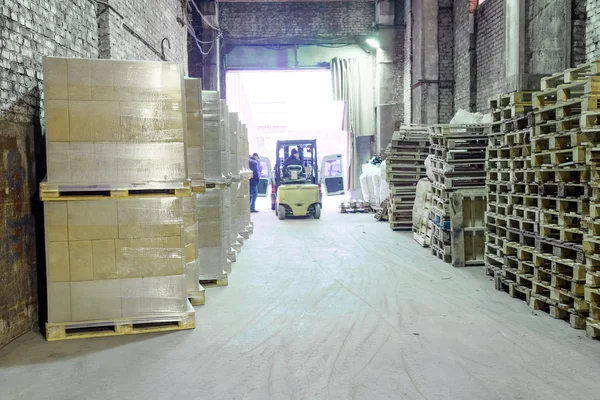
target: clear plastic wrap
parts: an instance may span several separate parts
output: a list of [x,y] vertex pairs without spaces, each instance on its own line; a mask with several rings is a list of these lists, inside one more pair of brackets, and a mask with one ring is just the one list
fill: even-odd
[[239,179],[240,173],[240,160],[239,155],[240,139],[239,141],[240,131],[239,133],[240,123],[239,118],[237,113],[229,113],[229,129],[231,138],[229,164],[229,172],[234,179]]
[[142,186],[151,186],[154,181],[158,185],[164,182],[176,182],[180,185],[187,180],[184,143],[132,144],[86,143],[48,143],[47,152],[47,182],[60,186],[72,185],[117,188],[134,188]]
[[221,279],[225,274],[226,259],[223,250],[223,244],[225,240],[225,222],[223,189],[207,189],[205,193],[199,194],[195,197],[196,209],[196,213],[198,224],[199,248],[199,276],[200,280],[204,280]]
[[230,226],[231,218],[231,208],[232,204],[230,191],[229,188],[221,189],[222,194],[222,198],[224,209],[224,216],[223,220],[225,225],[224,229],[225,231],[225,240],[223,246],[225,254],[229,255],[234,253],[233,244],[236,242],[232,242],[231,237],[231,224]]
[[388,183],[386,179],[387,162],[385,159],[379,167],[381,179],[380,184],[380,204],[388,198],[390,194],[390,191]]
[[182,316],[187,310],[185,265],[186,261],[185,247],[183,199],[174,197],[157,198],[136,198],[45,202],[45,235],[49,323],[70,323],[115,320],[120,318],[147,319]]
[[431,181],[427,178],[423,178],[418,181],[416,188],[416,192],[415,199],[413,206],[412,221],[413,219],[413,227],[420,228],[422,219],[429,219],[429,209],[426,205],[428,193],[430,193],[432,189]]
[[244,200],[242,204],[243,213],[244,221],[245,228],[248,229],[251,225],[252,224],[251,217],[250,205],[249,196],[249,192],[250,188],[249,183],[249,179],[244,179],[241,186],[244,193],[248,193],[248,195]]
[[433,172],[433,167],[432,163],[433,155],[429,154],[431,155],[428,155],[424,162],[424,163],[426,170],[426,174],[429,180],[434,181],[435,177],[435,176]]
[[200,272],[199,261],[199,250],[200,246],[199,229],[199,225],[197,209],[197,197],[202,194],[193,193],[192,196],[183,199],[184,215],[184,233],[185,255],[185,263],[186,289],[188,293],[193,296],[200,290],[199,277]]
[[210,183],[224,183],[225,179],[222,173],[222,162],[221,151],[222,147],[221,118],[221,103],[218,91],[202,91],[202,104],[204,140],[204,172],[206,181]]
[[230,130],[230,120],[229,116],[228,107],[223,99],[221,107],[222,112],[221,119],[221,133],[222,137],[221,141],[222,145],[221,150],[221,172],[224,177],[231,177],[230,170],[231,135]]
[[229,224],[229,230],[230,242],[233,246],[238,245],[243,243],[243,238],[239,237],[238,224],[237,224],[239,213],[238,200],[238,191],[239,183],[235,182],[228,188],[230,192],[229,194],[231,201],[231,208]]
[[187,124],[186,136],[187,150],[187,160],[189,177],[193,182],[204,181],[204,169],[203,128],[201,80],[193,78],[185,78],[185,85]]
[[244,182],[237,183],[237,215],[235,225],[237,232],[242,236],[246,235],[247,227],[244,216],[246,210],[245,206],[245,202],[249,202],[249,193],[246,192]]
[[184,103],[183,78],[181,65],[174,63],[54,58],[49,57],[44,59],[44,91],[48,171],[48,182],[53,184],[88,185],[128,185],[153,181],[167,181],[182,182],[188,178],[185,156],[185,139],[186,119]]

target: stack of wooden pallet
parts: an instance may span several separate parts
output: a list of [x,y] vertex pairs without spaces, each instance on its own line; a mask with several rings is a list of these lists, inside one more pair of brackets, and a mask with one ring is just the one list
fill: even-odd
[[[545,311],[555,318],[568,320],[573,328],[587,328],[588,336],[600,338],[600,256],[600,224],[598,211],[600,176],[598,164],[600,149],[600,114],[597,110],[600,97],[600,61],[569,69],[542,79],[541,90],[532,94],[533,118],[518,117],[514,119],[512,132],[507,120],[502,120],[501,127],[506,132],[498,132],[502,145],[496,146],[491,144],[488,153],[490,204],[488,215],[487,254],[486,259],[489,270],[494,272],[497,288],[528,301],[532,308]],[[527,94],[512,94],[513,103],[527,104]],[[501,96],[496,104],[500,107],[505,97]],[[531,139],[530,147],[526,144],[528,135]]]
[[534,93],[535,125],[532,143],[532,161],[540,195],[538,202],[539,232],[534,255],[534,278],[532,287],[531,306],[549,311],[554,318],[568,319],[574,328],[584,328],[589,307],[584,298],[586,277],[583,241],[588,231],[586,220],[594,217],[590,208],[590,166],[586,161],[586,150],[591,150],[592,146],[600,142],[593,129],[582,131],[591,115],[586,111],[597,109],[597,99],[600,95],[598,64],[594,63],[572,68],[541,80],[541,91]]
[[483,264],[484,240],[483,241],[485,202],[485,153],[490,125],[486,124],[476,125],[433,125],[429,129],[434,180],[432,184],[433,195],[430,216],[433,227],[431,244],[432,254],[447,262],[452,262],[455,267]]
[[429,141],[426,125],[402,125],[399,131],[394,132],[390,148],[390,153],[387,159],[386,172],[387,181],[390,189],[389,214],[390,226],[392,230],[411,230],[413,225],[412,214],[417,182],[426,175],[424,162],[428,155]]
[[539,192],[531,162],[531,140],[533,131],[532,92],[514,92],[492,97],[489,102],[493,119],[486,157],[487,187],[486,239],[485,262],[488,274],[495,277],[496,289],[506,291],[513,297],[517,297],[529,302],[533,277],[533,258],[538,230],[537,221]]

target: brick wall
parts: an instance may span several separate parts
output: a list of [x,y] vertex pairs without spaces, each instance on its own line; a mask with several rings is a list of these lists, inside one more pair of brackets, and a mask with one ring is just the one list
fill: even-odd
[[183,25],[184,17],[181,0],[145,0],[141,1],[117,0],[110,0],[111,9],[103,5],[98,6],[100,14],[98,29],[105,34],[100,34],[100,48],[104,52],[100,55],[104,58],[120,59],[161,60],[163,50],[161,44],[163,38],[167,38],[170,43],[170,50],[166,41],[164,47],[164,56],[169,61],[183,62],[187,68],[187,32]]
[[[46,55],[81,57],[94,57],[97,52],[96,6],[88,0],[29,2],[5,0],[0,4],[0,152],[1,156],[0,171],[0,211],[0,346],[29,330],[37,321],[38,309],[37,276],[38,267],[43,268],[43,262],[37,263],[36,250],[36,221],[33,214],[39,212],[39,202],[34,200],[38,178],[43,177],[45,166],[41,128],[42,57]],[[37,248],[37,254],[42,254],[43,244]]]
[[587,0],[586,8],[587,18],[586,41],[586,47],[587,61],[592,61],[600,58],[600,0]]
[[375,2],[350,2],[340,1],[320,3],[311,2],[271,3],[253,3],[249,2],[235,3],[219,3],[219,18],[220,28],[225,32],[225,36],[234,38],[247,37],[315,37],[365,35],[369,33],[375,18]]
[[504,47],[504,15],[505,11],[504,0],[486,0],[477,11],[476,54],[477,76],[477,111],[486,111],[488,108],[488,100],[490,96],[503,92],[504,84],[504,56],[505,52]]
[[[45,176],[45,155],[43,133],[43,81],[42,66],[43,56],[55,56],[95,58],[99,56],[118,58],[156,60],[160,57],[144,41],[159,52],[161,38],[168,37],[171,43],[171,50],[166,50],[167,59],[184,61],[186,56],[186,40],[184,28],[176,19],[182,15],[181,0],[147,0],[143,1],[109,0],[113,10],[89,0],[57,0],[35,1],[2,0],[0,4],[0,155],[0,176],[9,178],[0,180],[0,346],[27,331],[37,322],[39,289],[40,313],[44,312],[44,269],[43,228],[40,202],[36,201],[37,183]],[[124,25],[122,21],[143,39],[136,38]]]
[[453,0],[439,0],[438,28],[439,76],[440,83],[439,90],[439,110],[438,119],[440,123],[446,123],[450,121],[454,113],[454,65],[455,61],[454,54],[454,38],[453,15]]

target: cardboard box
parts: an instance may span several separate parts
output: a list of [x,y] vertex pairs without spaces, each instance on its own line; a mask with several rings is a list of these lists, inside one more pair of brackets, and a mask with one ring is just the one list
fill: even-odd
[[170,197],[166,198],[135,198],[118,200],[118,227],[120,239],[136,238],[167,237],[175,236],[182,237],[184,224],[183,211],[183,198]]
[[116,260],[118,275],[121,278],[137,278],[155,276],[179,275],[184,273],[184,245],[182,236],[174,237],[146,238],[116,240]]
[[185,77],[185,89],[186,109],[188,113],[198,113],[202,111],[202,95],[201,80],[196,78],[189,78]]
[[138,318],[142,317],[153,318],[176,316],[187,311],[187,297],[185,282],[185,275],[179,275],[175,276],[128,279],[122,281],[122,315],[126,318]]
[[203,147],[203,122],[202,115],[198,112],[195,113],[187,112],[187,145],[191,147],[196,146]]
[[217,246],[213,247],[204,247],[199,249],[199,261],[198,265],[199,271],[199,275],[200,279],[204,278],[210,279],[216,275],[223,275],[224,273],[223,267],[225,259],[224,260],[223,250],[221,246]]
[[220,126],[218,121],[211,121],[203,120],[203,135],[204,133],[203,142],[203,146],[205,150],[216,150],[221,151],[221,147],[222,143],[221,139]]
[[180,181],[182,182],[188,178],[185,147],[184,143],[156,143],[154,144],[133,144],[125,146],[121,145],[121,153],[116,161],[118,170],[118,182],[140,182],[163,181]]
[[70,272],[70,262],[69,243],[65,241],[65,242],[46,242],[47,266],[48,282],[52,283],[69,282],[71,277]]
[[200,289],[199,279],[199,275],[198,260],[185,264],[185,281],[186,291],[190,293],[193,292],[198,292]]
[[183,73],[180,65],[176,63],[150,62],[120,61],[113,61],[113,67],[116,93],[119,101],[154,101],[158,100],[183,101]]
[[121,136],[124,141],[131,143],[153,143],[184,142],[185,124],[182,102],[170,101],[131,101],[131,102],[120,102],[121,130]]
[[47,140],[53,142],[70,142],[70,127],[69,108],[69,104],[67,100],[46,100],[45,103],[46,127]]
[[69,201],[67,206],[68,208],[68,218],[69,240],[72,241],[93,240],[114,239],[118,238],[117,200],[95,200],[93,201]]
[[68,91],[70,100],[92,100],[91,93],[91,67],[92,61],[88,59],[82,59],[70,58],[67,62]]
[[49,283],[47,287],[48,291],[47,295],[48,305],[47,303],[48,311],[48,322],[53,323],[72,322],[71,311],[71,284],[67,282],[68,283]]
[[204,221],[199,225],[198,234],[199,247],[215,247],[220,245],[223,235],[222,236],[221,222],[218,220],[207,220],[209,221]]
[[116,101],[113,65],[115,63],[111,60],[94,60],[91,64],[92,71],[91,76],[91,94],[92,100],[105,101]]
[[111,101],[69,101],[70,130],[70,142],[113,142],[120,141],[121,137],[120,131],[121,127],[120,109],[119,103]]
[[69,246],[70,282],[90,281],[94,280],[93,254],[92,249],[92,241],[70,241]]
[[[68,84],[67,59],[61,58],[45,57],[43,65],[44,75],[44,101],[53,100],[68,100]],[[48,117],[47,110],[46,112],[46,117]]]
[[115,240],[97,240],[92,242],[92,254],[93,262],[94,280],[101,280],[116,279],[120,278],[116,263],[116,249]]
[[73,322],[90,321],[103,321],[116,319],[122,317],[122,313],[121,308],[122,304],[121,297],[121,280],[107,280],[105,281],[97,281],[75,282],[71,283],[71,309]]
[[204,179],[204,150],[200,147],[188,147],[187,151],[188,167],[189,175],[190,179],[195,180],[200,180]]
[[45,223],[46,237],[47,241],[53,242],[68,241],[68,225],[67,206],[67,202],[63,201],[57,201],[55,202],[45,202],[44,207]]

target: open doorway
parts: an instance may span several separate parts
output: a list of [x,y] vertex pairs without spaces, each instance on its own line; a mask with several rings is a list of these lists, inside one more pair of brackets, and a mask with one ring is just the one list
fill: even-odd
[[319,180],[323,193],[323,208],[337,207],[342,198],[336,196],[344,195],[344,186],[348,134],[342,130],[345,110],[343,102],[333,101],[331,74],[329,69],[311,69],[307,70],[235,70],[226,72],[227,103],[239,112],[246,115],[244,121],[249,121],[248,129],[250,152],[259,154],[261,158],[261,178],[257,208],[267,211],[271,209],[271,185],[273,181],[273,169],[276,164],[276,145],[278,140],[316,140],[318,149],[316,164],[319,169]]

